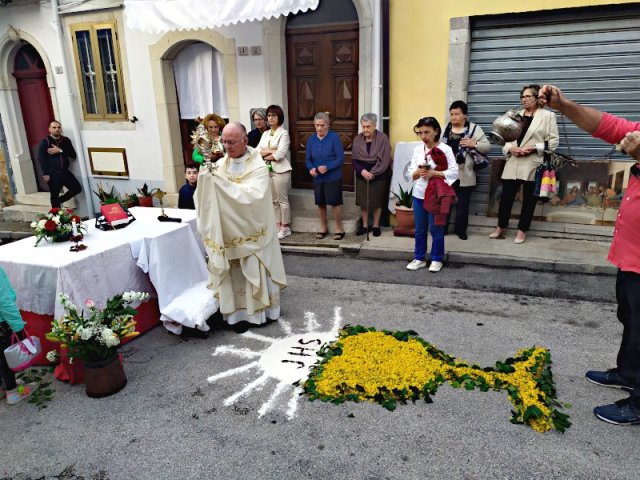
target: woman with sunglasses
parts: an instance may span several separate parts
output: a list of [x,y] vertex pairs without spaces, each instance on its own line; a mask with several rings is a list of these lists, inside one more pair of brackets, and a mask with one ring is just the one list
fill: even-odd
[[554,151],[560,142],[555,114],[551,111],[540,108],[538,101],[539,85],[532,84],[522,88],[520,98],[523,108],[519,113],[523,118],[524,122],[522,131],[519,138],[515,141],[506,143],[502,149],[506,157],[506,162],[502,175],[502,194],[500,199],[498,217],[498,225],[488,238],[495,239],[504,239],[514,201],[519,188],[523,187],[522,203],[517,232],[514,240],[514,244],[521,244],[525,241],[527,232],[533,218],[536,204],[535,189],[535,172],[538,166],[543,162],[545,150]]
[[[423,143],[415,148],[408,170],[414,181],[413,186],[413,207],[415,226],[414,260],[409,263],[406,268],[414,271],[427,266],[426,257],[428,231],[432,237],[432,245],[430,255],[431,263],[429,267],[429,272],[438,272],[442,269],[445,248],[444,231],[444,225],[437,225],[434,214],[428,212],[424,207],[425,194],[430,178],[441,177],[448,186],[452,186],[458,179],[458,168],[452,149],[440,140],[442,130],[438,121],[433,117],[420,118],[413,131],[419,136]],[[445,165],[440,166],[434,161],[434,157],[440,158],[446,157]]]

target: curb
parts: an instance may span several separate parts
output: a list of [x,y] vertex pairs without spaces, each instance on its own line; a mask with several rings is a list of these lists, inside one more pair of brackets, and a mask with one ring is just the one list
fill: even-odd
[[[617,267],[607,263],[597,264],[573,262],[565,262],[557,260],[547,260],[536,258],[518,257],[503,255],[480,255],[476,253],[456,252],[446,252],[444,261],[453,265],[476,265],[492,267],[529,270],[546,272],[592,274],[613,276],[617,274]],[[397,260],[410,261],[413,252],[390,249],[377,249],[369,248],[363,243],[361,244],[353,244],[337,247],[319,247],[299,245],[293,246],[282,245],[283,253],[336,256],[343,255],[355,255],[360,258],[383,260]]]
[[446,254],[448,262],[452,264],[469,265],[469,264],[505,268],[517,268],[538,271],[562,273],[575,273],[609,275],[617,275],[617,268],[609,264],[595,265],[593,264],[543,260],[532,258],[523,258],[499,255],[483,256],[479,256],[475,254],[456,252],[450,252]]

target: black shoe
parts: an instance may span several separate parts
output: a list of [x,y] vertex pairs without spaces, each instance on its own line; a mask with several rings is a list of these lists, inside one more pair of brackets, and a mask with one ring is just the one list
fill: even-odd
[[372,227],[372,229],[371,230],[374,237],[378,237],[381,235],[381,231],[380,227]]
[[588,381],[600,385],[609,387],[618,388],[628,391],[633,390],[633,385],[629,382],[622,378],[615,368],[605,371],[588,371],[585,375]]
[[251,328],[251,323],[246,321],[241,321],[235,324],[231,325],[230,324],[231,329],[236,333],[240,334],[244,333],[249,330],[250,326]]
[[206,320],[207,325],[209,326],[210,330],[218,330],[224,327],[224,322],[223,317],[219,310]]
[[362,227],[362,226],[358,228],[355,234],[357,236],[361,236],[365,235],[368,231],[368,227]]
[[612,424],[621,425],[631,425],[640,424],[640,409],[636,407],[630,399],[624,399],[611,404],[597,407],[594,409],[594,413],[599,419]]
[[181,337],[186,338],[192,338],[207,339],[209,336],[209,331],[203,331],[196,328],[188,327],[183,327],[181,334]]
[[459,239],[463,240],[467,240],[468,238],[467,234],[465,233],[458,233],[458,235]]

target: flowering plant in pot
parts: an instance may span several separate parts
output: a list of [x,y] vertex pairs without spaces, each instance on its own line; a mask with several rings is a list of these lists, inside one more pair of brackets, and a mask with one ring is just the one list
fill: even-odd
[[84,309],[78,309],[66,294],[62,293],[59,298],[64,310],[64,315],[60,318],[53,321],[51,330],[47,335],[47,339],[61,343],[69,348],[69,358],[78,358],[86,362],[96,362],[115,357],[122,339],[136,336],[140,333],[135,331],[136,322],[133,318],[138,311],[131,307],[131,303],[146,301],[150,294],[142,292],[124,292],[107,299],[105,307],[100,309],[93,300],[85,300]]
[[[48,213],[39,214],[37,219],[29,225],[33,228],[36,239],[36,246],[44,239],[54,242],[60,242],[67,241],[74,235],[81,235],[81,232],[86,231],[82,223],[82,219],[76,214],[73,209],[51,208]],[[76,226],[74,232],[74,222]]]
[[140,335],[135,330],[136,322],[133,318],[138,311],[131,307],[131,303],[146,301],[149,297],[148,293],[131,291],[118,294],[106,300],[105,308],[100,309],[93,300],[86,300],[82,310],[77,308],[66,294],[61,294],[59,298],[64,310],[64,315],[52,322],[52,330],[45,336],[48,340],[60,343],[67,348],[70,360],[79,359],[83,361],[87,396],[96,397],[104,397],[117,392],[125,386],[127,381],[117,351],[123,339]]

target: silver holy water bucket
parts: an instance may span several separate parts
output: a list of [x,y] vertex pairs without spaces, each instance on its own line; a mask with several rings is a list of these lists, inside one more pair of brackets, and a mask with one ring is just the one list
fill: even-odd
[[517,140],[522,132],[523,126],[523,122],[522,117],[516,110],[510,109],[495,119],[492,125],[491,131],[487,135],[491,143],[499,145],[504,145],[505,143]]

